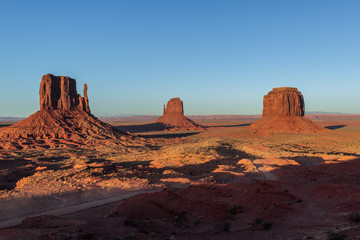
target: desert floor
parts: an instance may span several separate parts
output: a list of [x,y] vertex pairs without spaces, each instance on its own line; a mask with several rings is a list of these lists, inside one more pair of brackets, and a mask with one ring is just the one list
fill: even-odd
[[311,119],[329,130],[316,134],[286,134],[260,135],[252,133],[247,126],[255,120],[205,120],[197,122],[208,127],[205,131],[189,132],[151,131],[151,122],[117,122],[110,123],[123,130],[131,132],[146,144],[113,145],[105,146],[58,149],[0,150],[0,239],[221,239],[346,239],[360,239],[360,118],[333,117]]

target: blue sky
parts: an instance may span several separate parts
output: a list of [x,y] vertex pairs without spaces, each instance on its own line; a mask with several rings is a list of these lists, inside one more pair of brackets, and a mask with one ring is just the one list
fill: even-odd
[[339,1],[305,0],[262,0],[235,1],[191,0],[73,1],[32,1],[0,0],[0,116],[27,116],[39,109],[38,89],[42,75],[49,73],[68,76],[77,79],[78,92],[82,93],[83,83],[87,83],[91,109],[95,115],[144,114],[161,114],[163,104],[173,97],[180,97],[184,102],[185,114],[258,114],[262,112],[262,98],[274,87],[288,86],[298,88],[304,95],[307,111],[320,111],[354,113],[360,114],[360,1],[354,0]]

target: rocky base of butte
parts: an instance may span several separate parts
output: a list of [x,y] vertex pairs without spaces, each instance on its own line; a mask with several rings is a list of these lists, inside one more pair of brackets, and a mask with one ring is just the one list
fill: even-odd
[[166,130],[176,131],[193,130],[202,130],[205,128],[204,127],[197,123],[186,117],[185,118],[183,107],[183,101],[180,100],[180,98],[172,98],[172,99],[168,101],[167,106],[164,105],[163,116],[162,116],[156,120],[156,122],[162,125],[163,125]]
[[11,126],[0,129],[0,149],[42,148],[70,146],[95,145],[99,144],[99,140],[113,140],[130,139],[132,137],[106,123],[102,122],[90,113],[89,102],[87,96],[87,85],[84,86],[84,98],[77,93],[75,79],[62,76],[59,77],[48,74],[43,76],[40,85],[40,110],[27,118]]
[[279,88],[275,88],[266,95],[264,96],[263,105],[263,117],[249,127],[257,133],[274,133],[278,132],[301,133],[314,133],[326,130],[325,129],[305,117],[304,118],[305,109],[305,105],[303,96],[297,88],[283,87]]

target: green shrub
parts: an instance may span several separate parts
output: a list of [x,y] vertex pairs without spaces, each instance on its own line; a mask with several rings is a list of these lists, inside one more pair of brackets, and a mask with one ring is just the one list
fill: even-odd
[[356,223],[360,222],[360,213],[358,212],[352,212],[349,217],[349,220],[352,222]]
[[239,208],[235,205],[232,207],[231,207],[229,211],[231,215],[235,215],[237,213],[238,209]]
[[221,224],[222,229],[225,231],[229,232],[230,231],[231,223],[230,221],[223,221]]
[[265,230],[269,229],[272,225],[269,221],[264,221],[262,224],[263,229]]
[[327,233],[327,240],[345,240],[346,236],[345,235],[340,233],[336,233],[332,231],[331,231]]
[[262,220],[260,217],[256,217],[254,221],[256,225],[257,224],[259,224],[263,221]]

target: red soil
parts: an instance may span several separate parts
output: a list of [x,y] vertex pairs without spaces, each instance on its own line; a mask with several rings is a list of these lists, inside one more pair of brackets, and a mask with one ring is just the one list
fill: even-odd
[[326,239],[329,231],[345,233],[349,237],[356,237],[360,232],[357,224],[350,221],[349,216],[354,212],[360,212],[359,159],[335,164],[323,164],[316,166],[306,167],[301,165],[285,166],[270,172],[279,178],[275,181],[265,180],[249,183],[211,184],[194,184],[185,189],[165,188],[162,192],[141,194],[122,201],[114,205],[109,205],[61,217],[45,216],[27,219],[20,225],[15,228],[0,231],[8,239],[15,239],[22,234],[28,234],[28,240],[35,236],[39,239],[59,239],[76,237],[86,239],[113,239],[117,237],[122,239],[196,239]]
[[72,111],[50,110],[43,109],[37,112],[25,119],[13,125],[6,127],[0,129],[0,148],[6,149],[37,148],[72,146],[80,146],[84,145],[93,146],[113,140],[113,143],[122,138],[130,139],[134,137],[128,136],[124,133],[108,124],[100,121],[90,113],[76,110]]
[[258,133],[264,133],[266,134],[282,132],[297,133],[315,133],[327,130],[305,117],[296,117],[290,116],[288,117],[276,116],[274,117],[266,117],[262,118],[253,124],[248,127]]

